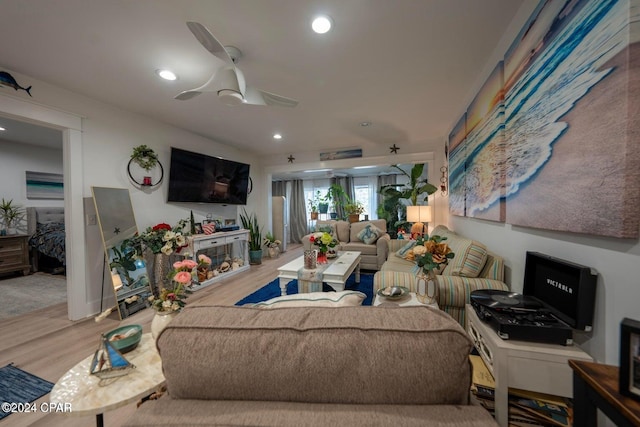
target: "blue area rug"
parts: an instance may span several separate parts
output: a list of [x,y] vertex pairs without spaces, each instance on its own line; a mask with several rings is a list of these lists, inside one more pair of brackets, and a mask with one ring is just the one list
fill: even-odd
[[[27,403],[32,402],[44,395],[50,392],[54,384],[13,366],[11,364],[4,367],[0,368],[0,403]],[[11,414],[11,412],[6,412],[0,408],[0,420]]]
[[[278,279],[276,279],[239,301],[234,305],[242,305],[262,302],[281,295],[281,292]],[[367,295],[362,305],[371,305],[373,297],[373,274],[360,274],[360,284],[355,284],[355,273],[353,273],[346,282],[345,290],[352,290],[361,292]],[[293,280],[287,284],[287,295],[298,294],[297,280]],[[334,291],[326,282],[323,286],[323,291]]]

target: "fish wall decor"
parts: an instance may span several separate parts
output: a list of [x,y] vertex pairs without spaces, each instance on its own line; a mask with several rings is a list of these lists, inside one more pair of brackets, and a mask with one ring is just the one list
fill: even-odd
[[32,86],[25,88],[19,85],[13,76],[7,72],[4,71],[0,71],[0,85],[14,88],[16,91],[19,89],[26,91],[29,96],[32,96],[30,92]]

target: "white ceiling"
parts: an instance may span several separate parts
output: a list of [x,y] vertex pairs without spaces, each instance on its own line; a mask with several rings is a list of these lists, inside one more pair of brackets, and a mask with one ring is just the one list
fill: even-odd
[[[121,0],[3,0],[0,21],[4,43],[0,44],[0,70],[15,71],[119,107],[140,113],[221,142],[262,154],[284,154],[350,147],[369,148],[394,144],[403,145],[445,138],[458,115],[508,23],[525,0]],[[204,24],[222,44],[236,46],[245,54],[237,64],[251,86],[299,100],[297,108],[222,105],[214,94],[204,94],[187,102],[173,99],[176,93],[202,85],[222,63],[199,44],[184,23],[191,20]],[[334,30],[322,36],[310,31],[310,19],[321,11],[334,19]],[[176,82],[161,81],[153,72],[160,68],[170,68],[180,76]],[[274,132],[283,133],[283,140],[276,142],[271,137]],[[34,102],[39,100],[37,83],[32,90]],[[372,127],[360,127],[361,121],[372,121]],[[14,90],[0,86],[0,94]],[[28,80],[18,82],[24,86],[32,85]]]

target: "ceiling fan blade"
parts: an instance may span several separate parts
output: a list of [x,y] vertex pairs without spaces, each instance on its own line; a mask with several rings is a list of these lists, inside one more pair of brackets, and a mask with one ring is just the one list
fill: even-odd
[[182,92],[174,97],[174,99],[181,100],[188,100],[193,98],[201,94],[203,92],[196,90],[188,90]]
[[275,94],[247,86],[245,93],[245,103],[255,105],[264,105],[284,107],[292,108],[298,105],[298,101]]
[[196,38],[202,45],[203,47],[218,58],[233,65],[233,61],[232,59],[224,47],[213,35],[206,27],[199,23],[190,21],[186,24]]

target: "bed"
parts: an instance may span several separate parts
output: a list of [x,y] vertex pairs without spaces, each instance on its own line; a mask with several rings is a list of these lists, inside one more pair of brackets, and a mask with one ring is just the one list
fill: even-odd
[[54,273],[59,273],[64,272],[66,263],[65,250],[65,230],[64,207],[29,207],[27,210],[27,223],[32,266],[34,271],[46,271]]

